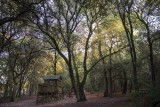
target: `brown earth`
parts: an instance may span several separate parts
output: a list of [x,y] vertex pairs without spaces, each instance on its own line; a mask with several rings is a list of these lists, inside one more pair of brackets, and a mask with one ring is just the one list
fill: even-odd
[[87,101],[85,102],[76,102],[76,99],[74,95],[72,98],[66,98],[62,100],[58,101],[52,101],[52,102],[36,104],[36,96],[24,96],[20,99],[18,100],[20,101],[12,102],[4,103],[0,104],[0,107],[128,107],[129,102],[129,98],[125,95],[117,94],[113,94],[115,95],[111,98],[105,98],[101,95],[103,94],[94,94],[86,93]]

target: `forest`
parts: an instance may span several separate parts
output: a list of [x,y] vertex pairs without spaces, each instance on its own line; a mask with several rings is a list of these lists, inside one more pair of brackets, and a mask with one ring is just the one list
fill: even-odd
[[116,92],[124,95],[128,95],[132,103],[132,107],[160,107],[160,80],[160,0],[0,0],[0,80],[0,103],[4,100],[15,102],[23,96],[26,95],[32,96],[37,94],[38,88],[38,84],[42,84],[44,82],[43,77],[49,75],[61,75],[63,92],[66,93],[73,91],[76,97],[76,102],[87,102],[86,92],[95,93],[103,93],[102,97],[112,98]]

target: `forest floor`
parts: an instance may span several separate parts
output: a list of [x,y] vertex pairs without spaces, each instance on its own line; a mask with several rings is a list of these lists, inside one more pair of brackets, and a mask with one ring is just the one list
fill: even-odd
[[109,97],[104,98],[102,94],[98,93],[100,94],[94,94],[86,93],[87,101],[85,102],[76,102],[76,100],[75,96],[68,98],[68,97],[62,100],[49,102],[47,103],[36,104],[36,96],[23,96],[22,98],[15,102],[2,103],[1,102],[0,107],[130,107],[129,104],[130,104],[130,100],[128,96],[127,95],[115,94],[114,94],[112,98],[107,98]]

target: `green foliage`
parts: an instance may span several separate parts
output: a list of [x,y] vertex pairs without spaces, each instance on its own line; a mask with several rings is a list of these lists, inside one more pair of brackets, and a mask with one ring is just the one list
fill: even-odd
[[[157,103],[158,101],[160,105],[160,90],[159,92],[160,88],[159,82],[157,82],[155,86],[151,86],[142,91],[143,90],[135,92],[134,91],[131,95],[132,101],[132,106],[135,107],[153,107],[153,105]],[[156,107],[158,107],[157,105]]]
[[140,97],[140,93],[138,92],[134,92],[134,94],[133,92],[131,96],[132,102],[132,106],[130,107],[144,107],[144,99],[141,95]]

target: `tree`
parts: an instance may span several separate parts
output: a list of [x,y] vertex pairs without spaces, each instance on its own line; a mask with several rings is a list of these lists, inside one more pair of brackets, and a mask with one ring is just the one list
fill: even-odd
[[134,89],[137,90],[138,90],[138,86],[137,71],[137,58],[135,45],[134,41],[134,37],[133,30],[134,30],[133,25],[132,16],[132,12],[133,0],[123,0],[125,1],[119,0],[121,1],[117,0],[116,0],[116,4],[118,12],[120,17],[125,30],[128,41],[129,46],[130,48],[130,52],[133,68],[133,77]]
[[[41,53],[41,47],[38,47],[36,43],[36,40],[29,38],[31,37],[25,37],[25,36],[22,38],[17,40],[13,43],[12,44],[8,49],[9,50],[5,53],[6,54],[0,57],[4,58],[7,57],[7,64],[5,72],[6,75],[4,75],[6,78],[6,83],[4,92],[4,97],[6,97],[8,92],[11,94],[9,96],[11,101],[15,101],[15,98],[20,97],[21,95],[22,90],[27,78],[27,76],[29,69],[30,65],[32,65],[33,64],[35,59],[39,57]],[[41,46],[43,45],[38,45]]]
[[[43,23],[40,23],[40,19],[39,19],[38,15],[36,15],[37,21],[36,23],[38,27],[45,35],[48,40],[49,38],[49,41],[52,41],[52,45],[61,57],[63,58],[67,65],[73,87],[77,97],[77,99],[80,99],[78,93],[76,86],[75,80],[73,72],[72,62],[71,47],[71,43],[72,35],[74,31],[80,20],[80,12],[82,7],[81,6],[80,2],[75,1],[73,0],[73,2],[67,1],[55,1],[51,3],[49,1],[45,2],[42,4],[44,11],[40,10],[39,12],[41,13],[45,13],[43,14],[44,15],[39,17],[44,17]],[[67,56],[65,56],[60,48],[61,46],[57,43],[56,39],[59,35],[60,36],[62,44],[63,44],[66,52],[67,52]],[[55,19],[50,19],[49,21],[49,17],[53,17]],[[45,27],[41,27],[44,23]],[[51,8],[53,7],[54,5],[56,9]],[[47,11],[47,9],[49,13],[46,13]],[[56,24],[53,24],[54,23]]]
[[[22,27],[24,23],[24,25],[27,23],[26,16],[30,14],[29,13],[33,10],[33,7],[37,5],[43,1],[43,0],[30,1],[30,2],[25,1],[11,0],[12,1],[8,0],[1,0],[0,3],[1,8],[0,10],[1,14],[0,19],[0,53],[6,50],[6,48],[10,46],[13,41],[17,39],[18,36],[16,36],[17,32],[20,32],[17,30],[21,30],[19,29],[14,29],[17,25]],[[14,32],[11,30],[15,30]]]
[[[76,94],[78,102],[79,101],[84,101],[86,100],[83,88],[88,74],[91,70],[92,68],[88,70],[87,67],[87,59],[88,55],[89,41],[93,33],[93,26],[96,21],[100,17],[101,11],[100,5],[103,5],[98,1],[97,0],[98,5],[94,5],[92,0],[90,1],[79,1],[73,0],[72,2],[70,1],[64,1],[66,0],[58,1],[56,0],[52,2],[48,1],[42,3],[41,6],[37,12],[32,15],[36,18],[32,20],[33,24],[34,22],[44,35],[45,38],[50,42],[52,46],[64,60],[67,64],[69,73],[74,91]],[[73,57],[72,44],[73,46],[72,40],[74,40],[74,34],[78,27],[80,23],[83,24],[85,23],[88,28],[88,32],[87,38],[85,44],[84,52],[83,67],[84,75],[81,83],[78,79],[78,76],[75,80],[72,61],[74,60]],[[58,38],[60,38],[60,45],[57,41]],[[67,55],[64,55],[63,51],[65,51]],[[63,47],[63,50],[61,50],[61,47]]]
[[[108,92],[108,94],[111,98],[112,94],[112,89],[113,91],[112,86],[113,88],[112,81],[112,77],[113,79],[112,73],[113,75],[112,71],[113,67],[112,66],[112,58],[113,60],[111,53],[112,55],[112,51],[119,48],[124,45],[126,45],[123,40],[125,40],[123,36],[124,34],[124,29],[122,24],[119,18],[113,15],[107,15],[109,16],[102,20],[102,21],[98,28],[96,33],[97,33],[99,45],[98,47],[99,51],[100,58],[103,58],[104,54],[104,53],[108,53],[109,54],[109,58],[107,62],[111,64],[105,64],[105,59],[102,59],[103,66],[105,78],[106,90],[104,94],[105,97],[105,93]],[[104,48],[105,45],[105,50]],[[103,52],[102,50],[103,48]],[[109,90],[108,88],[109,86]],[[107,91],[108,90],[110,91]]]
[[[149,59],[150,65],[149,63],[151,75],[152,80],[152,84],[154,85],[156,80],[156,73],[154,64],[154,60],[153,45],[153,39],[152,39],[153,37],[151,36],[152,32],[151,27],[150,27],[152,22],[150,20],[151,17],[149,16],[153,16],[152,15],[157,6],[158,2],[158,1],[156,2],[150,1],[150,3],[142,1],[143,2],[140,2],[137,4],[134,5],[137,7],[137,11],[136,9],[135,12],[137,16],[137,17],[139,20],[143,25],[145,29],[146,33],[147,40],[148,44],[149,52]],[[146,9],[147,7],[147,10],[144,11],[144,9]],[[142,4],[144,3],[145,5],[143,6]],[[157,26],[156,24],[155,26]]]
[[2,12],[0,22],[0,26],[5,25],[3,24],[9,23],[14,21],[18,21],[23,20],[24,16],[25,15],[31,12],[32,11],[32,7],[36,5],[37,5],[43,1],[45,0],[28,1],[24,1],[10,0],[12,1],[8,0],[1,0],[0,5],[3,7],[0,10]]

